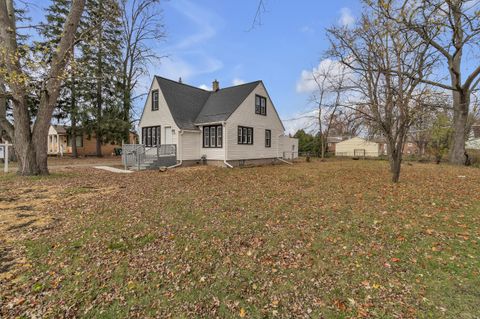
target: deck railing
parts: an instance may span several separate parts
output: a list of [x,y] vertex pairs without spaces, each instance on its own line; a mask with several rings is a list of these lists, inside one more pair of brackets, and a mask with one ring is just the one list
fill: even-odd
[[143,144],[123,144],[122,151],[122,161],[125,167],[126,168],[135,167],[140,170],[141,165],[149,162],[153,162],[163,157],[167,157],[176,156],[176,144],[164,144],[156,146],[146,146]]

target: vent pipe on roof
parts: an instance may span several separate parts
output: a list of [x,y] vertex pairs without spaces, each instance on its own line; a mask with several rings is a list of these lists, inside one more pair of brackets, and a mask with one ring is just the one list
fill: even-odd
[[212,91],[216,92],[217,91],[220,89],[219,84],[219,82],[215,79],[212,83]]

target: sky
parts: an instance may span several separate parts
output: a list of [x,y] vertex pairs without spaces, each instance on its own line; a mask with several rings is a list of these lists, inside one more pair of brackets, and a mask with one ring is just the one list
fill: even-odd
[[[325,59],[325,51],[329,45],[325,29],[333,25],[349,25],[355,22],[361,7],[358,0],[300,0],[296,1],[265,0],[265,11],[261,15],[260,25],[252,26],[258,5],[258,0],[168,0],[161,3],[167,38],[163,41],[152,42],[148,44],[161,56],[166,56],[160,62],[150,67],[149,75],[142,79],[136,93],[147,93],[153,76],[157,75],[176,80],[181,77],[183,82],[191,85],[209,89],[216,78],[222,88],[262,79],[289,133],[293,133],[304,124],[300,121],[288,121],[312,109],[310,102],[311,86],[309,74]],[[30,9],[35,21],[44,16],[41,9],[49,5],[50,0],[36,0]],[[140,113],[145,101],[137,100],[137,117]]]
[[[261,24],[251,28],[258,5],[258,0],[231,1],[206,0],[171,0],[162,4],[167,37],[164,42],[155,44],[157,49],[169,56],[152,68],[152,73],[176,80],[181,76],[183,83],[209,89],[213,80],[217,79],[223,87],[259,80],[263,81],[287,129],[291,133],[305,124],[301,121],[288,121],[312,109],[310,102],[311,88],[309,73],[325,58],[325,50],[330,46],[324,30],[333,25],[348,25],[354,23],[356,17],[355,13],[360,11],[359,1],[349,0],[328,1],[324,0],[308,0],[294,1],[266,0],[265,5],[266,11],[261,14]],[[149,82],[144,88],[148,91]]]

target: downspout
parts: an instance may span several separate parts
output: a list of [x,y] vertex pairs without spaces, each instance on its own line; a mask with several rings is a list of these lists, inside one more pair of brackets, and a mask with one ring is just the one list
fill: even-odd
[[223,161],[225,165],[229,168],[233,168],[233,166],[227,162],[227,134],[226,123],[224,120],[222,123],[224,130],[222,131],[226,132],[224,134],[224,139],[223,143],[224,147],[224,161]]
[[177,150],[177,154],[180,154],[179,156],[180,160],[179,159],[179,163],[176,164],[168,167],[166,168],[169,169],[174,168],[182,165],[183,159],[182,161],[182,157],[180,153],[181,145],[181,137],[182,137],[184,132],[183,130],[179,130],[179,139],[177,145],[178,145]]

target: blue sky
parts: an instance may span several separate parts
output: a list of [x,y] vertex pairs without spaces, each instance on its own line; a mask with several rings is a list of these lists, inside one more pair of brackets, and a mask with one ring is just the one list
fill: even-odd
[[234,1],[202,0],[173,0],[163,3],[164,19],[167,31],[167,38],[165,42],[155,44],[157,49],[170,57],[152,69],[153,73],[177,80],[181,76],[184,82],[196,86],[210,87],[213,80],[218,79],[222,88],[238,83],[263,80],[282,119],[288,119],[311,108],[308,104],[310,94],[304,90],[300,93],[297,88],[303,70],[310,70],[318,65],[328,47],[328,41],[325,34],[325,28],[334,24],[351,23],[360,9],[360,2],[351,0],[323,1],[283,1],[267,0],[266,5],[266,12],[262,14],[262,24],[251,29],[252,23],[258,4],[258,0]]
[[[262,13],[261,25],[251,28],[259,0],[228,1],[212,0],[168,0],[161,4],[167,36],[164,42],[153,42],[149,44],[160,54],[169,56],[156,65],[151,67],[150,75],[143,80],[137,91],[144,94],[147,90],[154,74],[177,80],[180,76],[187,84],[210,88],[212,80],[217,79],[222,87],[258,80],[263,80],[282,119],[289,119],[310,109],[308,89],[299,90],[302,71],[311,71],[324,57],[324,53],[328,46],[328,41],[325,34],[325,28],[335,24],[348,24],[353,22],[360,12],[360,2],[353,0],[306,0],[292,1],[266,0],[266,12]],[[36,21],[43,18],[43,8],[50,4],[50,0],[39,0],[30,5],[30,14]],[[143,101],[138,101],[137,109],[143,108]],[[290,131],[294,128],[286,121],[286,126]]]

